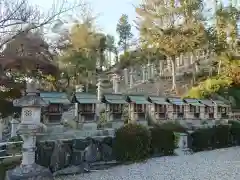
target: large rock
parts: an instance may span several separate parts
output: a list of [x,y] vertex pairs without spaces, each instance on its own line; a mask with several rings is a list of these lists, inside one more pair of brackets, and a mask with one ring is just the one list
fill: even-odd
[[92,163],[100,160],[101,158],[101,154],[99,150],[99,146],[97,142],[93,139],[89,139],[90,141],[90,145],[85,148],[84,153],[84,161],[86,161],[88,163]]
[[56,171],[64,168],[70,165],[71,157],[71,152],[72,154],[70,147],[66,144],[64,144],[61,140],[60,142],[59,140],[55,142],[55,146],[52,154],[50,167],[52,171]]

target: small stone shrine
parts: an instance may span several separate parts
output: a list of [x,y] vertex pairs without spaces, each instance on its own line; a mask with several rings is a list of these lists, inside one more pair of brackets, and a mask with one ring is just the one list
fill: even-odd
[[176,150],[175,148],[175,153],[178,155],[184,155],[191,154],[191,150],[189,148],[189,135],[186,133],[177,133],[175,134],[178,138],[178,144]]
[[127,95],[127,100],[126,100],[129,104],[129,109],[131,122],[136,122],[146,126],[148,125],[147,118],[149,108],[151,105],[151,104],[146,98],[144,95],[129,95],[128,97]]
[[60,92],[42,92],[41,91],[40,96],[44,101],[49,103],[49,106],[45,108],[44,109],[44,123],[60,123],[60,120],[61,122],[63,112],[70,107],[71,104],[68,98],[66,93]]
[[124,125],[123,109],[125,104],[127,104],[126,100],[125,102],[125,97],[121,94],[104,94],[102,100],[103,103],[104,101],[106,111],[107,121],[112,124],[112,128],[116,129],[119,128]]
[[40,122],[41,112],[41,108],[49,105],[37,94],[38,84],[32,81],[27,84],[27,95],[19,99],[14,101],[14,106],[22,107],[21,123],[19,124],[17,133],[21,136],[23,140],[22,153],[22,161],[21,165],[11,170],[7,171],[6,176],[6,180],[45,180],[52,180],[53,178],[52,174],[49,169],[36,164],[35,162],[36,140],[36,136],[44,130],[44,125]]
[[82,129],[89,130],[95,130],[97,129],[96,114],[96,106],[98,102],[97,97],[95,94],[76,92],[72,99],[72,103],[76,103],[76,107],[75,107],[78,111],[78,122],[82,125]]

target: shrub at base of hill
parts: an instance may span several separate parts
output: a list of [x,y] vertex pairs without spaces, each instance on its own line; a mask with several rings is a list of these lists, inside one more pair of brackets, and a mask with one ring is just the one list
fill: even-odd
[[179,122],[175,121],[176,122],[169,122],[163,123],[159,125],[157,126],[159,126],[163,129],[169,130],[170,131],[182,133],[186,133],[186,128],[183,127]]
[[154,155],[173,155],[175,147],[175,137],[173,131],[172,131],[168,129],[164,129],[160,126],[154,126],[154,127],[150,129],[151,135],[151,154]]
[[151,137],[149,130],[145,127],[141,125],[137,124],[127,124],[117,130],[114,145],[114,152],[116,159],[117,160],[121,162],[125,162],[129,161],[134,162],[143,160],[149,157],[149,156]]
[[230,129],[228,125],[218,125],[220,126],[215,126],[211,128],[205,128],[199,129],[192,133],[191,138],[192,136],[192,149],[194,152],[212,149],[216,148],[220,148],[227,147],[231,144],[230,135]]
[[213,128],[214,133],[213,146],[211,147],[216,148],[222,148],[230,146],[232,143],[231,144],[230,133],[230,126],[228,125],[219,125]]
[[206,150],[211,149],[213,143],[212,140],[213,142],[214,133],[212,128],[206,128],[202,129],[199,129],[194,132],[191,134],[192,140],[192,149],[194,152]]
[[240,122],[235,120],[232,120],[227,122],[231,125],[230,130],[230,131],[232,138],[233,144],[236,145],[240,145]]

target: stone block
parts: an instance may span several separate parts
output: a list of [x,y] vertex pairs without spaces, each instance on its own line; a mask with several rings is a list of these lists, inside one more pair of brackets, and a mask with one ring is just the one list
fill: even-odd
[[82,130],[93,131],[93,130],[97,130],[97,123],[95,122],[89,122],[87,123],[83,123],[82,126]]
[[124,125],[124,122],[122,121],[123,122],[119,121],[114,121],[116,122],[112,122],[112,128],[114,129],[118,129]]
[[140,120],[138,121],[137,122],[137,123],[147,127],[148,126],[148,122],[144,120]]

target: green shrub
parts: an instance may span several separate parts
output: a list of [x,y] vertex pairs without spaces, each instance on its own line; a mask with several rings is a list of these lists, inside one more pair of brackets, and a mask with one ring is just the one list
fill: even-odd
[[219,125],[213,128],[214,136],[213,148],[219,148],[228,147],[231,143],[229,136],[230,138],[230,129],[229,125]]
[[150,146],[151,138],[149,130],[145,127],[141,125],[137,124],[130,124],[132,123],[125,125],[117,130],[114,145],[114,153],[118,161],[123,161],[121,162],[128,161],[134,162],[136,161],[140,161],[145,159],[149,157]]
[[182,132],[182,133],[186,132],[186,129],[178,122],[168,122],[164,123],[160,125],[162,129],[171,130],[169,131],[178,132]]
[[151,131],[151,154],[167,155],[171,155],[174,153],[175,145],[175,138],[174,134],[172,130],[164,129],[160,126],[156,126],[152,128],[151,127],[150,133]]
[[220,125],[209,128],[205,128],[199,129],[192,133],[192,147],[193,151],[200,151],[210,149],[228,147],[230,144],[231,146],[230,131],[230,127],[227,125]]
[[235,145],[240,145],[240,122],[238,121],[230,120],[232,121],[229,121],[230,126],[231,124],[230,129],[230,133],[232,140]]
[[192,149],[194,152],[206,150],[212,148],[213,144],[214,135],[213,128],[202,128],[197,130],[191,134],[192,140]]

